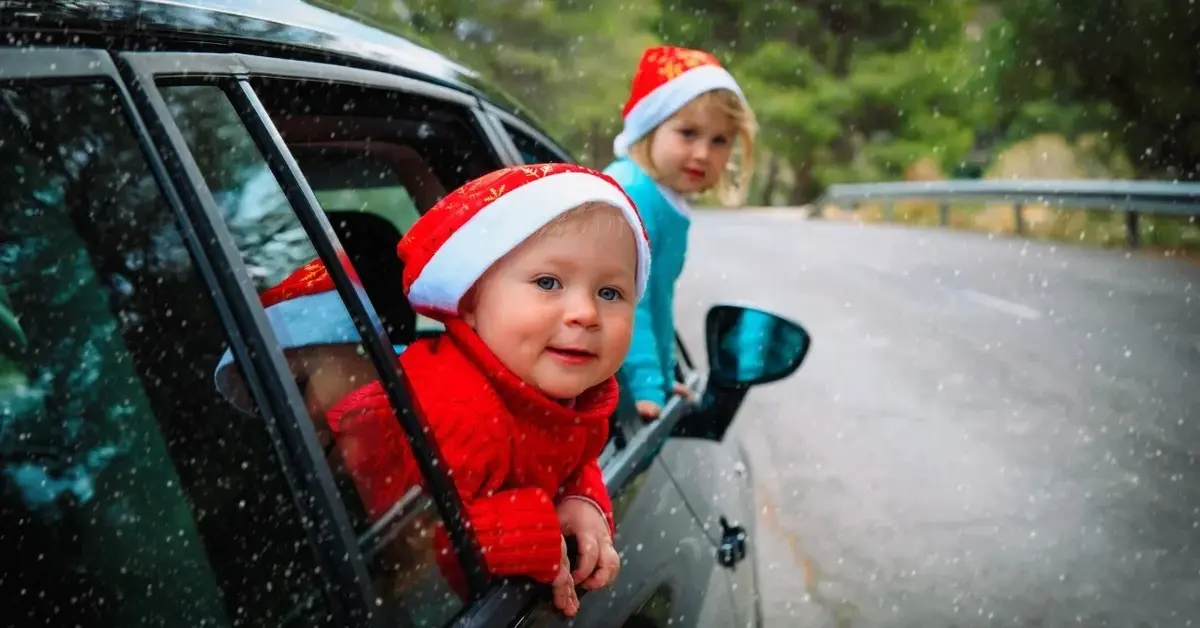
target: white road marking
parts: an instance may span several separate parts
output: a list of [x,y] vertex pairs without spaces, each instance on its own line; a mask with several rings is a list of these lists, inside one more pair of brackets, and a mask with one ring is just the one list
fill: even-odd
[[967,299],[976,303],[1016,317],[1028,320],[1036,320],[1042,318],[1042,312],[1029,307],[1002,299],[983,293],[970,290],[964,290],[963,293]]

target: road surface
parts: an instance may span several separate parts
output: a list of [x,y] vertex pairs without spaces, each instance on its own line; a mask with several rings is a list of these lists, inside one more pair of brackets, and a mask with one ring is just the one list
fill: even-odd
[[752,391],[734,430],[753,456],[760,510],[757,537],[767,627],[1114,626],[1200,626],[1200,268],[1198,264],[1113,251],[952,231],[799,220],[777,212],[696,212],[689,258],[679,292],[680,325],[690,347],[703,348],[703,313],[714,301],[746,299],[804,323],[816,340],[806,363],[791,380]]

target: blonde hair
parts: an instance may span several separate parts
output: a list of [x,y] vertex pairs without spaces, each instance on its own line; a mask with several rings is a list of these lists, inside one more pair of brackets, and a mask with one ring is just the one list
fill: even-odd
[[[474,309],[480,283],[491,274],[500,261],[521,247],[544,238],[561,236],[570,233],[581,233],[608,236],[627,236],[634,240],[636,249],[637,235],[621,209],[609,203],[600,201],[588,201],[563,212],[550,220],[490,265],[463,295],[459,300],[458,311],[462,313]],[[635,258],[635,270],[640,260]]]
[[628,221],[621,209],[605,202],[594,201],[581,204],[554,217],[530,236],[530,240],[546,236],[557,236],[570,232],[602,232],[607,235],[624,231],[633,233]]
[[[734,146],[728,163],[713,187],[719,201],[728,208],[744,203],[753,175],[755,160],[755,143],[758,127],[754,112],[733,90],[717,89],[702,94],[677,111],[672,118],[693,107],[715,107],[717,111],[732,120],[734,128]],[[629,149],[630,158],[657,181],[663,177],[651,161],[651,145],[656,134],[661,127],[661,123],[635,142]],[[731,167],[736,160],[739,147],[741,152],[739,167]]]

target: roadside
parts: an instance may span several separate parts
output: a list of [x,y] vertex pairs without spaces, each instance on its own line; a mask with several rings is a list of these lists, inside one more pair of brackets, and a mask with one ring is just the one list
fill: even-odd
[[[939,208],[936,203],[917,201],[899,201],[893,207],[891,220],[886,220],[884,205],[866,204],[854,209],[831,205],[823,207],[808,205],[793,207],[748,207],[732,210],[745,214],[789,220],[822,220],[863,224],[892,224],[911,227],[944,228],[986,233],[996,236],[1019,237],[1034,240],[1080,244],[1103,249],[1125,249],[1123,214],[1102,210],[1065,210],[1044,206],[1027,206],[1022,208],[1022,234],[1016,234],[1015,213],[1011,204],[999,203],[953,204],[949,210],[947,227],[939,225]],[[1141,247],[1127,251],[1132,255],[1179,259],[1200,265],[1200,221],[1192,219],[1145,215],[1141,219]],[[730,211],[714,207],[697,207],[701,211]]]

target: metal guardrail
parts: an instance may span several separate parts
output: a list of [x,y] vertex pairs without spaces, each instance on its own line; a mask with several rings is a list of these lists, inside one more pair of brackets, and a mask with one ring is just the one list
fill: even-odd
[[1022,212],[1024,204],[1033,204],[1124,212],[1126,217],[1126,242],[1131,247],[1138,247],[1140,240],[1139,216],[1144,213],[1200,217],[1200,183],[1186,183],[1161,181],[1098,180],[951,180],[943,181],[831,185],[817,204],[818,209],[830,204],[850,202],[853,208],[866,201],[883,202],[886,220],[892,218],[893,203],[898,200],[923,199],[940,201],[940,225],[948,225],[949,202],[954,200],[1005,201],[1013,203],[1016,233],[1024,232]]

